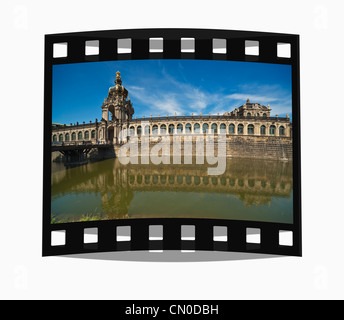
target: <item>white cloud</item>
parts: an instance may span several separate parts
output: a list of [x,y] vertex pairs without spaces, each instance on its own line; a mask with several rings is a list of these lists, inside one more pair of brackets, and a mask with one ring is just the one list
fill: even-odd
[[144,83],[133,84],[127,87],[134,103],[135,99],[144,108],[135,111],[140,116],[153,114],[153,116],[161,115],[188,114],[210,113],[215,114],[233,110],[235,106],[239,106],[245,103],[248,98],[250,101],[266,105],[270,104],[272,110],[272,114],[279,114],[283,115],[287,113],[291,114],[291,93],[282,89],[277,85],[260,85],[258,84],[238,86],[238,92],[229,92],[222,89],[214,92],[210,92],[186,82],[180,81],[163,72],[163,76],[158,79],[144,79]]
[[247,101],[245,100],[250,99],[251,102],[264,103],[268,103],[280,100],[276,97],[268,96],[264,96],[256,95],[248,93],[234,93],[236,94],[231,94],[226,96],[226,98],[236,100]]

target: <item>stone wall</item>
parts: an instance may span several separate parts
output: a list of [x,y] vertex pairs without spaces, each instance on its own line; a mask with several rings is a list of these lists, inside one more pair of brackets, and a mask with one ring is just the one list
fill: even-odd
[[61,152],[57,151],[55,151],[51,153],[51,160],[55,162],[63,162],[65,157],[63,156]]
[[227,156],[234,157],[250,158],[265,159],[292,160],[292,141],[290,138],[274,137],[250,137],[248,136],[244,137],[232,136],[228,138],[227,147]]
[[[258,159],[281,160],[292,160],[293,155],[292,150],[292,139],[288,137],[265,136],[261,137],[253,136],[239,136],[227,135],[226,140],[226,156],[233,158],[253,158]],[[195,156],[197,149],[197,154],[200,154],[196,147],[195,137],[192,137],[192,155]],[[181,135],[181,155],[188,155],[184,149],[184,139],[187,140]],[[214,155],[218,156],[218,142],[216,137],[214,140]],[[149,147],[150,153],[154,146],[162,142],[159,138],[158,141],[150,142]],[[141,139],[138,139],[138,146],[139,155],[142,155],[141,150]],[[119,153],[120,146],[114,146],[115,154],[118,155]],[[171,144],[170,149],[170,156],[173,156],[173,147]],[[131,155],[136,155],[132,150],[131,151]],[[161,151],[157,154],[161,156]],[[190,140],[190,137],[186,138]]]
[[[292,150],[292,139],[287,137],[263,136],[265,137],[249,136],[237,136],[227,135],[226,140],[226,156],[230,158],[251,158],[258,159],[281,160],[292,160],[293,155]],[[97,161],[117,157],[121,146],[115,144],[113,147],[102,149],[93,148],[88,155],[88,159],[92,161]],[[191,155],[184,150],[184,140],[188,140],[192,139],[192,157],[199,153],[199,149],[196,149],[196,137],[188,137],[180,136],[181,146],[181,155]],[[64,158],[60,152],[52,152],[52,161],[62,161],[63,163]],[[214,155],[218,157],[218,142],[216,137],[214,140]],[[152,148],[161,142],[161,138],[156,141],[149,143],[149,151],[151,152]],[[138,156],[142,155],[141,150],[141,139],[138,139]],[[173,157],[173,146],[171,143],[170,150],[170,156]],[[132,150],[131,151],[131,155],[137,155]],[[161,156],[163,152],[159,151],[158,155]],[[172,141],[172,137],[176,136],[171,136],[170,141]],[[205,143],[204,145],[203,150],[205,150]]]

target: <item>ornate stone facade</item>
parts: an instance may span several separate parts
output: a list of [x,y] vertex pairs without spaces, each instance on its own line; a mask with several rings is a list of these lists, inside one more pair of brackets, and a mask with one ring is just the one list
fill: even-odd
[[154,116],[144,117],[140,119],[133,117],[134,113],[134,109],[127,90],[123,87],[120,72],[116,72],[115,86],[109,88],[108,95],[101,106],[102,110],[102,117],[100,121],[97,120],[93,123],[74,124],[68,125],[53,125],[52,130],[52,143],[75,144],[86,143],[99,144],[109,144],[118,145],[124,142],[120,137],[120,132],[125,129],[128,134],[139,136],[151,134],[154,135],[177,134],[195,135],[210,132],[210,130],[215,133],[222,132],[227,134],[229,140],[234,137],[271,137],[280,138],[285,142],[286,140],[291,142],[292,132],[292,124],[288,115],[285,117],[271,116],[271,109],[269,105],[265,106],[258,103],[251,103],[249,99],[239,108],[235,107],[233,111],[215,115],[208,114],[204,115],[178,115]]

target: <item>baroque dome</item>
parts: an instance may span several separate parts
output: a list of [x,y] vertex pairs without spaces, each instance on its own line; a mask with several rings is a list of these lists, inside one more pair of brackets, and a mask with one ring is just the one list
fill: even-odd
[[119,70],[118,72],[117,70],[116,75],[115,86],[109,88],[109,95],[122,95],[126,99],[128,95],[128,90],[123,87],[125,86],[122,86],[122,82],[120,74]]

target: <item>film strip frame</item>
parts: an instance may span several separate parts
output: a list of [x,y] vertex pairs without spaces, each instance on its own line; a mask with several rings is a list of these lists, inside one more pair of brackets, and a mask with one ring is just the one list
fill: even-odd
[[[190,251],[194,250],[244,252],[297,256],[302,256],[301,231],[301,159],[300,136],[300,88],[299,53],[299,35],[245,31],[196,29],[130,29],[121,30],[82,32],[49,35],[45,35],[44,139],[43,210],[43,256],[98,252],[143,250],[158,251],[173,250]],[[253,221],[179,218],[129,219],[54,224],[50,224],[51,206],[51,138],[52,94],[52,66],[58,64],[81,63],[101,61],[130,60],[142,59],[190,59],[259,62],[292,65],[293,161],[293,224],[287,224]],[[85,241],[85,234],[92,232],[94,241]],[[61,241],[51,244],[55,234],[59,234]],[[287,47],[286,54],[278,52],[282,45]],[[60,53],[55,50],[59,44],[63,49]],[[285,235],[290,238],[285,244]],[[251,241],[251,234],[256,235]]]

